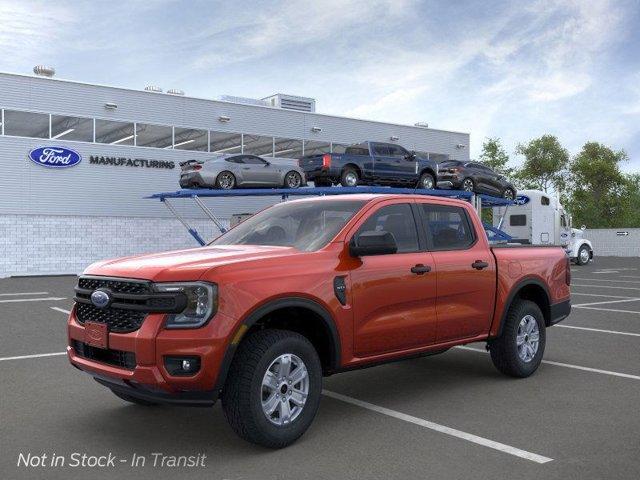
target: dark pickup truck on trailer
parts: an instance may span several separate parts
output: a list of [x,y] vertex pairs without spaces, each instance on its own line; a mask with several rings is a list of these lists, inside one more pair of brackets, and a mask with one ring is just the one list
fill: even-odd
[[[221,397],[223,410],[233,429],[244,439],[270,447],[284,447],[302,435],[311,424],[320,402],[323,375],[410,357],[440,353],[456,345],[487,341],[492,360],[499,371],[514,377],[526,377],[535,372],[542,360],[548,328],[570,313],[570,271],[568,258],[561,247],[504,246],[490,247],[481,220],[469,202],[421,195],[368,195],[358,194],[290,201],[262,210],[204,247],[104,261],[92,265],[79,278],[68,327],[70,361],[122,399],[141,405],[155,404],[212,405]],[[93,390],[86,399],[74,399],[81,404],[93,397]]]
[[436,189],[438,169],[437,162],[410,152],[397,144],[374,142],[365,142],[347,147],[344,154],[319,154],[302,157],[299,161],[299,166],[304,169],[308,181],[313,181],[316,187],[324,187],[339,183],[346,187],[354,187],[358,185],[369,185],[373,184],[394,186],[415,187],[426,189]]

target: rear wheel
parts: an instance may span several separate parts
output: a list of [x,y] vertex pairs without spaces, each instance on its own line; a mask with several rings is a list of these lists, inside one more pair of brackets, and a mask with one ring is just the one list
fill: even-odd
[[576,264],[581,266],[586,264],[589,263],[590,259],[590,251],[588,247],[589,246],[583,245],[579,248],[578,253],[576,259]]
[[473,192],[475,189],[475,185],[472,179],[470,178],[465,178],[462,183],[461,188],[464,191]]
[[316,350],[304,336],[287,330],[266,329],[250,334],[241,344],[233,360],[222,395],[222,405],[226,418],[235,432],[247,441],[271,448],[282,448],[294,442],[307,430],[314,418],[319,405],[322,386],[322,370]]
[[226,190],[233,189],[236,185],[236,178],[230,171],[224,171],[217,175],[216,182],[216,187],[220,189]]
[[300,187],[302,184],[302,176],[296,171],[291,171],[286,174],[285,179],[284,186],[287,188],[295,189]]
[[541,311],[537,304],[528,300],[516,299],[509,309],[501,336],[488,342],[493,363],[498,370],[507,375],[521,378],[528,377],[536,371],[542,360],[546,341],[545,321]]
[[122,393],[112,390],[113,394],[115,395],[121,399],[126,401],[132,403],[142,406],[154,406],[158,405],[157,403],[145,400],[139,399],[135,397]]
[[342,171],[341,178],[341,182],[340,182],[343,187],[356,187],[358,183],[359,179],[357,171],[351,167],[347,167]]
[[434,189],[436,185],[435,179],[433,175],[429,173],[423,173],[420,177],[418,183],[418,188],[423,189]]
[[503,192],[503,198],[507,199],[508,200],[514,200],[515,198],[515,191],[511,188],[506,188]]

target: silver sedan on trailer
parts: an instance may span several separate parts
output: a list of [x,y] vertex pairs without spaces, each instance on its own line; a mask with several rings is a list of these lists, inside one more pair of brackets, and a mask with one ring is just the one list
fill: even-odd
[[191,160],[181,163],[180,188],[207,188],[230,189],[244,187],[298,188],[306,185],[305,173],[298,165],[298,161],[294,159],[262,157],[248,154],[218,155],[209,160]]

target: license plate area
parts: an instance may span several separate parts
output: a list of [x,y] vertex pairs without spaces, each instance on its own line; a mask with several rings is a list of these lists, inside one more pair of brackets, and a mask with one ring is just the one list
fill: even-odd
[[103,349],[108,349],[108,327],[106,323],[91,322],[87,321],[85,324],[85,343],[91,346]]

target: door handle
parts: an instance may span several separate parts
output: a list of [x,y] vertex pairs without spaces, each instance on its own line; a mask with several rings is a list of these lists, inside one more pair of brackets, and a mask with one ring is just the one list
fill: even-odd
[[431,271],[431,267],[426,265],[420,264],[414,265],[416,266],[411,267],[411,272],[420,275],[427,273]]
[[250,167],[244,167],[241,169],[246,170],[250,170]]
[[474,269],[481,270],[488,267],[489,265],[488,263],[480,260],[477,260],[471,265]]

